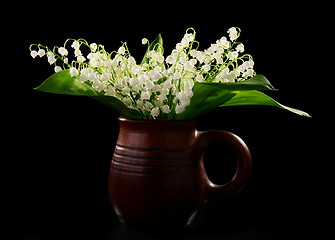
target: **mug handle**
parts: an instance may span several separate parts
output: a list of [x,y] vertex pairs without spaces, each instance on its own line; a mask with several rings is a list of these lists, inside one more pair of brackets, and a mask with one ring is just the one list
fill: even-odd
[[[236,135],[230,132],[222,130],[210,130],[212,131],[197,132],[197,136],[195,146],[195,151],[200,158],[200,161],[204,175],[206,180],[207,191],[207,197],[226,197],[231,196],[237,193],[245,186],[249,179],[251,173],[252,165],[252,161],[250,153],[248,148],[242,139]],[[219,143],[226,144],[232,148],[235,153],[237,163],[235,173],[233,177],[230,181],[225,184],[221,185],[217,185],[211,182],[208,178],[206,171],[204,167],[203,158],[203,154],[206,147],[213,143]]]

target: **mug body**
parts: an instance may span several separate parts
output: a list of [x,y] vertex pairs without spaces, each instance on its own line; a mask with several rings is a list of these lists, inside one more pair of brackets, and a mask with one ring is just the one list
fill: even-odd
[[135,120],[119,118],[120,130],[110,169],[109,180],[109,193],[113,209],[121,221],[127,225],[135,227],[178,228],[186,226],[191,222],[197,211],[205,200],[207,179],[200,156],[194,155],[194,145],[197,133],[195,127],[196,121],[169,121],[147,120]]

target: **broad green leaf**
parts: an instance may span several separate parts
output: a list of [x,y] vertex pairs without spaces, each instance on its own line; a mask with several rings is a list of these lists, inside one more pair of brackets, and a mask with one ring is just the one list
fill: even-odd
[[252,105],[263,105],[279,107],[280,108],[285,109],[292,112],[302,116],[311,117],[309,114],[303,111],[294,108],[288,107],[279,103],[270,97],[263,93],[258,91],[235,91],[236,95],[221,105],[221,107],[228,106]]
[[175,115],[174,118],[179,120],[184,119],[190,119],[195,118],[200,115],[204,114],[224,104],[231,99],[237,94],[236,90],[249,92],[251,90],[276,90],[263,75],[257,73],[257,75],[245,81],[234,83],[202,83],[196,82],[193,88],[194,95],[191,99],[190,105],[186,107],[184,112],[180,114]]
[[203,84],[196,82],[193,88],[193,96],[190,103],[185,109],[185,111],[180,114],[175,115],[174,118],[176,120],[180,120],[193,119],[200,115],[204,114],[218,107],[226,102],[236,95],[235,91],[228,90],[224,90],[220,85],[216,84]]
[[141,65],[145,63],[149,63],[148,62],[147,54],[151,51],[154,50],[161,53],[163,56],[164,51],[163,46],[163,40],[160,33],[158,35],[153,42],[151,42],[148,46],[148,48],[144,56],[142,62],[141,60]]
[[51,93],[61,94],[76,95],[96,96],[99,95],[92,87],[85,83],[82,83],[78,78],[70,76],[69,69],[65,70],[63,70],[59,72],[55,73],[51,76],[39,86],[37,88],[33,88],[36,90]]
[[221,88],[227,90],[236,90],[240,91],[249,90],[276,90],[270,83],[266,78],[266,77],[260,74],[256,74],[255,76],[244,81],[242,81],[234,83],[202,83],[200,84],[211,85],[216,85]]
[[[196,82],[193,88],[193,96],[191,99],[190,105],[186,107],[183,113],[174,115],[174,114],[169,115],[169,119],[180,120],[193,119],[200,115],[204,114],[218,107],[229,106],[252,105],[264,105],[273,106],[288,110],[299,115],[310,117],[309,114],[300,110],[285,106],[277,102],[265,94],[256,90],[272,90],[274,89],[264,76],[260,75],[256,75],[256,76],[246,81],[233,84],[217,83],[200,83]],[[96,91],[87,83],[83,83],[76,77],[71,77],[69,71],[70,70],[63,70],[52,75],[35,90],[59,94],[65,94],[79,96],[87,96],[107,105],[108,106],[117,111],[122,115],[129,118],[138,119],[143,117],[140,112],[129,108],[121,101],[114,97],[100,94]]]
[[110,107],[114,110],[121,114],[122,116],[133,119],[139,119],[143,118],[143,117],[140,112],[133,109],[128,108],[123,102],[116,98],[111,96],[101,95],[99,96],[90,96],[91,98],[96,100]]
[[44,82],[38,87],[34,89],[36,90],[50,93],[71,95],[80,96],[87,96],[105,104],[118,112],[122,115],[126,117],[133,118],[141,118],[141,114],[137,111],[129,108],[125,106],[123,102],[114,97],[102,95],[93,89],[89,84],[83,83],[76,77],[71,77],[69,71],[70,70],[63,70],[52,75]]

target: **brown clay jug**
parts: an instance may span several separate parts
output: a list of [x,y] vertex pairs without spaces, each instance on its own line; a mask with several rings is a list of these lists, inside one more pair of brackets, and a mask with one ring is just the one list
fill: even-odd
[[[232,195],[240,191],[247,182],[251,171],[251,157],[248,149],[244,142],[237,136],[227,131],[219,130],[200,132],[196,130],[196,121],[133,120],[119,117],[120,130],[110,169],[109,180],[109,194],[113,209],[121,221],[127,225],[139,228],[145,227],[154,228],[162,226],[170,228],[180,228],[190,224],[200,206],[208,199],[214,197],[224,197]],[[206,147],[212,143],[226,144],[231,147],[235,153],[237,164],[235,175],[229,182],[223,185],[217,185],[208,180],[203,161],[203,154]]]

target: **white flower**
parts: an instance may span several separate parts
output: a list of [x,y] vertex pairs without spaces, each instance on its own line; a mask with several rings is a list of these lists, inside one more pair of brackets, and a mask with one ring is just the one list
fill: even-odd
[[164,56],[159,52],[157,52],[153,50],[149,52],[148,55],[151,59],[157,62],[162,63],[164,60]]
[[144,84],[146,89],[148,90],[152,90],[154,88],[155,84],[151,81],[148,81]]
[[70,75],[71,77],[79,75],[79,71],[75,68],[71,67],[73,68],[70,68]]
[[53,56],[54,57],[55,56],[53,52],[48,51],[46,54],[48,58],[49,57]]
[[186,59],[185,57],[180,57],[179,59],[179,63],[184,64],[185,64],[187,60]]
[[88,77],[88,75],[83,73],[81,73],[80,77],[80,81],[83,82],[85,82],[89,80]]
[[238,56],[238,52],[236,51],[232,51],[228,53],[227,56],[229,60],[233,60],[237,58]]
[[221,39],[217,41],[217,44],[225,49],[228,49],[230,47],[230,43],[227,39],[226,37],[222,37]]
[[254,66],[254,61],[252,60],[250,60],[245,63],[248,63],[248,68],[253,68]]
[[235,77],[236,77],[234,72],[232,70],[230,73],[226,75],[226,79],[230,82],[235,82]]
[[165,62],[166,60],[166,63],[170,64],[174,64],[176,60],[177,59],[174,59],[172,55],[170,55],[166,58]]
[[138,86],[140,83],[138,79],[136,78],[130,78],[129,83],[132,87]]
[[59,55],[60,54],[63,56],[67,56],[68,54],[68,52],[66,48],[62,47],[58,48]]
[[157,108],[153,108],[151,111],[151,115],[154,117],[157,117],[160,113],[160,112],[159,108],[155,107]]
[[236,46],[236,50],[241,53],[244,52],[244,45],[241,43]]
[[39,57],[42,57],[46,54],[44,49],[39,49],[38,53]]
[[228,31],[231,42],[232,41],[236,40],[238,37],[238,33],[236,28],[235,27],[231,27]]
[[[182,105],[186,106],[190,104],[190,99],[192,96],[187,94],[187,92],[183,91],[182,92],[178,92],[176,95],[176,99],[180,101],[181,105]],[[192,94],[193,96],[193,93]]]
[[75,57],[81,56],[82,54],[81,50],[79,49],[75,49],[75,50],[74,54],[75,52]]
[[142,75],[138,76],[138,79],[141,84],[144,84],[146,80],[147,82],[148,78],[145,74],[140,74]]
[[143,68],[137,65],[134,65],[131,70],[132,73],[134,74],[138,74],[142,69]]
[[175,109],[175,112],[178,114],[182,113],[183,112],[184,112],[186,106],[184,105],[177,105]]
[[30,55],[34,58],[38,55],[37,51],[34,50],[30,52]]
[[48,52],[48,61],[50,65],[56,62],[56,59],[54,54],[50,52]]
[[203,82],[204,80],[204,79],[203,75],[199,74],[200,75],[197,75],[195,79],[196,79],[197,82]]
[[103,62],[104,67],[112,67],[113,63],[113,60],[110,59]]
[[147,101],[144,105],[145,110],[148,111],[154,106],[149,102]]
[[71,46],[71,47],[75,49],[79,49],[80,45],[81,44],[77,41],[74,41]]
[[81,74],[83,74],[87,75],[93,72],[94,71],[90,68],[85,68],[81,70]]
[[127,94],[125,95],[130,96],[130,88],[128,86],[124,86],[122,90],[124,94]]
[[187,35],[186,33],[181,41],[181,43],[180,43],[183,48],[188,47],[189,43],[193,41],[194,41],[195,36],[194,35],[194,34],[187,33]]
[[243,73],[243,77],[249,77],[253,76],[254,72],[254,70],[252,69],[247,69],[247,71]]
[[195,57],[197,57],[199,53],[200,52],[194,49],[193,48],[190,52],[190,56]]
[[164,57],[161,53],[157,53],[154,59],[155,60],[160,63],[163,63],[164,61]]
[[217,64],[223,64],[223,60],[220,53],[217,52],[213,54],[213,56],[215,59]]
[[187,36],[185,35],[186,36],[182,39],[181,44],[183,48],[184,48],[188,46],[190,41],[189,40]]
[[167,96],[164,94],[160,94],[160,95],[156,97],[158,101],[162,102],[166,100],[167,100]]
[[249,69],[252,69],[254,65],[254,62],[251,60],[247,61],[246,61],[237,68],[241,71],[239,72],[243,72]]
[[167,90],[167,93],[169,89],[173,86],[170,79],[167,80],[161,84],[162,86],[163,91],[164,89]]
[[78,62],[84,62],[86,60],[84,56],[78,56],[77,59]]
[[203,65],[201,69],[205,72],[208,72],[210,70],[210,66],[208,64],[204,64],[206,65]]
[[194,66],[197,62],[197,60],[195,59],[190,59],[188,62],[192,65],[190,66]]
[[136,101],[136,104],[139,109],[141,109],[145,106],[144,105],[143,101],[139,99],[139,100]]
[[106,91],[106,95],[111,96],[115,96],[116,93],[114,88],[112,87],[108,87]]
[[170,67],[167,71],[168,76],[169,74],[173,74],[175,70],[175,68],[173,67],[174,66]]
[[96,59],[96,53],[91,52],[91,54],[90,52],[87,56],[88,59],[92,60]]
[[167,114],[171,112],[169,105],[163,105],[161,108],[162,112]]
[[132,65],[136,64],[136,61],[134,57],[130,56],[127,61],[128,61],[129,66],[130,65]]
[[227,76],[227,74],[229,70],[226,68],[224,69],[216,76],[215,81],[218,82],[225,81]]
[[98,78],[96,73],[95,72],[91,72],[86,76],[88,76],[88,80],[93,81],[97,80]]
[[148,43],[148,39],[147,38],[143,38],[142,41],[143,46],[144,45]]
[[156,66],[154,69],[154,71],[155,71],[159,73],[160,73],[162,72],[162,68],[160,66]]
[[[126,106],[131,107],[132,102],[130,98],[123,98],[123,102]],[[104,90],[103,88],[102,90]]]
[[57,72],[61,71],[63,69],[59,66],[55,66],[54,71]]
[[118,53],[122,55],[124,55],[126,50],[122,45],[118,50]]
[[[194,67],[193,61],[189,60],[191,61],[187,61],[184,65],[184,70],[187,71],[192,72],[192,73],[196,72],[196,69]],[[193,60],[197,61],[195,59],[191,59]]]
[[173,76],[173,79],[176,80],[181,78],[181,76],[180,72],[176,71]]
[[96,51],[97,48],[97,44],[96,43],[92,43],[91,45],[90,43],[90,47],[91,47],[93,51]]
[[243,63],[243,64],[238,66],[237,70],[240,72],[244,72],[246,70],[247,66],[247,64]]
[[162,88],[160,85],[153,85],[155,86],[151,89],[155,92],[162,92],[163,89]]
[[141,95],[141,99],[144,99],[149,100],[150,98],[150,94],[147,92],[142,92]]
[[104,73],[100,75],[100,80],[104,82],[106,82],[110,79],[112,74],[110,73]]
[[179,44],[176,44],[176,50],[180,51],[184,48],[182,44],[181,43],[177,43]]
[[97,60],[90,60],[90,64],[94,67],[98,67],[102,66],[103,62],[99,59],[95,59]]
[[209,47],[206,51],[207,54],[212,54],[218,51],[219,51],[220,47],[218,44],[211,44],[210,49]]
[[154,70],[150,70],[148,73],[148,76],[154,81],[156,81],[162,78],[162,75],[158,72]]
[[[96,90],[100,92],[101,91],[105,90],[106,88],[106,84],[105,84],[102,82],[98,80],[97,80],[93,82],[92,87]],[[127,105],[128,105],[126,101],[123,102]]]

